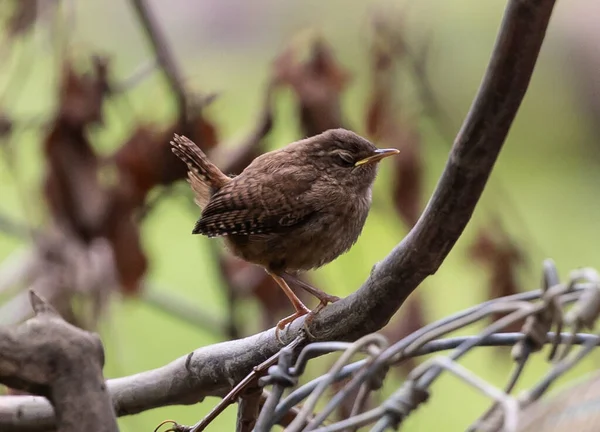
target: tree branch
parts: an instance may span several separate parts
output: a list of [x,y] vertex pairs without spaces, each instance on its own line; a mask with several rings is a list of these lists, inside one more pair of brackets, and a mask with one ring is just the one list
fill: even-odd
[[[325,308],[311,321],[310,332],[318,340],[353,340],[383,327],[415,288],[429,275],[435,273],[462,233],[474,210],[527,89],[554,5],[554,0],[511,0],[508,5],[491,60],[475,100],[455,141],[442,176],[430,201],[420,219],[404,240],[380,263],[376,265],[367,281],[355,293]],[[250,337],[201,348],[161,368],[107,382],[119,415],[132,414],[164,405],[197,403],[205,396],[222,396],[254,368],[281,348],[272,329]],[[52,414],[44,399],[20,399],[19,408],[25,413],[35,413],[42,424],[48,425]],[[298,318],[283,336],[286,341],[291,341],[305,322]],[[2,430],[17,426],[14,415],[0,422]],[[20,418],[21,422],[31,424],[31,419]]]
[[36,316],[21,326],[0,330],[0,382],[12,388],[41,395],[50,400],[56,412],[56,428],[62,432],[74,432],[82,430],[98,432],[113,432],[118,430],[110,396],[107,391],[102,373],[104,362],[104,353],[102,345],[97,335],[84,331],[65,322],[49,304],[45,302],[30,290],[30,300]]

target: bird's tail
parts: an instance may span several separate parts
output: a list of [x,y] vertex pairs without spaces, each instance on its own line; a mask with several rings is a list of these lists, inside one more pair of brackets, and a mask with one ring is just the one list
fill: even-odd
[[186,137],[175,134],[174,138],[171,142],[173,153],[181,159],[189,167],[188,178],[196,198],[196,202],[201,208],[205,207],[212,194],[231,180],[216,166],[212,163],[201,149],[192,141]]

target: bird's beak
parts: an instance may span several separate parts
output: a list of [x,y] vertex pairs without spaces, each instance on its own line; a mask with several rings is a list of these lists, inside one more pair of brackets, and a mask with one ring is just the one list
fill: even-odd
[[360,166],[365,164],[369,164],[377,162],[384,158],[398,154],[400,150],[392,148],[388,149],[377,149],[374,154],[366,158],[360,160],[355,163],[355,167]]

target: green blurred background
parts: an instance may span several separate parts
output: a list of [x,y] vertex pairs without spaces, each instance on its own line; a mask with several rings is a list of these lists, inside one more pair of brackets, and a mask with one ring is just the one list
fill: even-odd
[[[589,100],[595,94],[581,83],[590,64],[584,60],[598,54],[583,41],[600,41],[600,32],[587,25],[591,1],[559,2],[529,90],[487,188],[467,230],[437,274],[429,278],[420,289],[428,323],[487,299],[487,272],[467,256],[467,249],[487,215],[500,210],[509,232],[528,253],[529,267],[519,275],[522,289],[538,288],[543,258],[553,257],[563,278],[575,267],[598,265],[597,247],[600,243],[598,185],[598,142]],[[221,93],[219,99],[207,109],[225,139],[243,136],[256,118],[273,58],[301,31],[317,28],[334,48],[338,60],[353,73],[352,85],[344,96],[344,112],[358,133],[362,132],[365,102],[368,91],[368,15],[380,2],[331,0],[280,2],[274,0],[175,2],[150,1],[193,90]],[[430,37],[429,78],[456,132],[464,118],[485,70],[506,2],[468,0],[427,0],[419,2],[393,2],[402,16],[408,40],[417,45]],[[208,252],[208,239],[189,235],[197,214],[180,197],[163,200],[143,224],[143,243],[152,264],[146,279],[200,307],[226,315],[226,299]],[[114,301],[101,330],[107,353],[106,377],[111,378],[158,367],[201,346],[219,342],[219,336],[159,313],[136,300]],[[74,1],[73,24],[61,28],[79,57],[96,51],[111,55],[114,76],[125,78],[152,55],[128,1]],[[408,230],[391,210],[390,186],[391,168],[384,163],[376,185],[377,208],[371,213],[359,243],[348,253],[314,274],[316,284],[341,297],[356,289],[367,277],[374,263],[383,258]],[[57,64],[38,34],[15,44],[12,60],[0,65],[0,89],[2,109],[19,119],[47,115],[56,103]],[[41,135],[25,131],[13,142],[18,179],[0,162],[0,212],[38,226],[47,218],[40,193],[41,165]],[[174,103],[160,74],[155,73],[126,95],[133,109],[117,102],[107,104],[106,125],[93,134],[93,144],[106,153],[116,148],[140,120],[167,126],[174,118]],[[406,430],[463,430],[490,402],[449,375],[435,383],[430,400],[406,423]],[[151,430],[167,417],[189,425],[199,420],[218,402],[210,398],[195,406],[162,408],[119,420],[123,431]],[[443,168],[450,144],[437,133],[430,120],[421,115],[418,126],[422,139],[426,173],[424,201],[430,195]],[[508,352],[483,348],[467,356],[463,364],[495,385],[502,386],[511,368]],[[300,137],[290,94],[277,97],[276,125],[268,141],[275,148]],[[411,74],[401,74],[402,110],[414,114],[422,110]],[[531,386],[546,369],[541,357],[530,363],[520,388]],[[233,430],[235,406],[213,421],[210,431]],[[0,234],[0,260],[25,245]],[[594,369],[596,359],[590,358],[565,380]],[[29,62],[31,67],[20,69],[19,62]],[[472,335],[479,326],[460,332]],[[385,391],[391,391],[396,383],[389,383]],[[257,307],[249,300],[249,311]]]

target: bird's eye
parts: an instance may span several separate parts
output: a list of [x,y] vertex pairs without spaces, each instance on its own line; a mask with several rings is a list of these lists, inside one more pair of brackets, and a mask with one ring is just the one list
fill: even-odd
[[347,166],[353,166],[355,162],[353,157],[352,156],[352,155],[346,152],[339,152],[338,155],[337,155],[342,165]]

